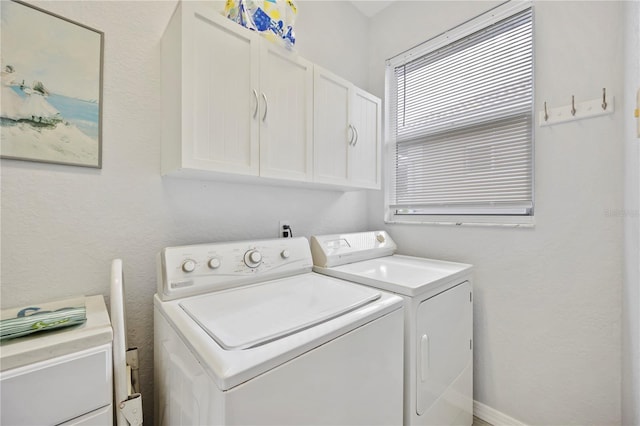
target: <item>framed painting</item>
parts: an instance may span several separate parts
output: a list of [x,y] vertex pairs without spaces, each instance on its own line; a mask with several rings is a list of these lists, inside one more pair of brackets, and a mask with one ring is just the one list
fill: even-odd
[[101,168],[101,159],[103,43],[104,36],[102,32],[19,1],[2,0],[1,5],[0,41],[1,45],[0,72],[1,93],[0,102],[0,157],[5,158],[79,166]]

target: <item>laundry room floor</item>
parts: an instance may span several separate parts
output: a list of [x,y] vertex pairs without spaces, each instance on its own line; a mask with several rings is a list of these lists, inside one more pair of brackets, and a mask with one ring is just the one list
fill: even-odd
[[472,426],[492,426],[491,424],[479,418],[474,416]]

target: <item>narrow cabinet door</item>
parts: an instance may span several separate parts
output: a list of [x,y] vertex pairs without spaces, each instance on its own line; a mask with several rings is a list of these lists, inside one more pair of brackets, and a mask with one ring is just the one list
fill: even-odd
[[259,116],[260,128],[260,175],[270,177],[304,181],[312,180],[312,133],[313,83],[313,64],[289,51],[265,40],[262,43],[260,59],[260,91],[258,95],[260,104]]
[[352,185],[365,188],[380,189],[381,181],[380,173],[381,167],[381,100],[357,88],[353,90],[352,117],[351,121],[355,132],[355,136],[349,158],[349,178]]
[[355,135],[353,128],[350,123],[350,101],[351,83],[315,65],[314,76],[314,181],[324,183],[344,185],[348,183],[348,152]]
[[183,39],[184,56],[191,58],[192,70],[186,70],[182,77],[185,90],[183,101],[185,134],[192,133],[185,141],[186,152],[185,159],[191,168],[254,175],[259,174],[258,105],[258,85],[259,37],[234,23],[219,16],[207,16],[216,12],[194,11],[185,23],[185,32],[192,32],[191,36]]

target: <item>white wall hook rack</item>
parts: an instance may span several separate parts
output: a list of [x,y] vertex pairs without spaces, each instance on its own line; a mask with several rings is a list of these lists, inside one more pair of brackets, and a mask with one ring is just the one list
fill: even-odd
[[539,112],[539,123],[540,127],[549,126],[566,122],[590,118],[610,114],[614,112],[614,98],[607,98],[605,89],[604,88],[602,98],[594,99],[587,101],[576,103],[574,96],[572,96],[571,103],[567,105],[553,108],[548,108],[546,102],[544,102],[544,109]]

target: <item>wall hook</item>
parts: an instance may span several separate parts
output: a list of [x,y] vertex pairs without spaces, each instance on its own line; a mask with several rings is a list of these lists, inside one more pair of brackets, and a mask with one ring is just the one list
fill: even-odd
[[543,107],[537,113],[537,118],[540,126],[549,126],[571,121],[578,120],[612,114],[615,112],[615,98],[609,92],[609,100],[607,97],[606,89],[603,89],[602,95],[586,101],[576,102],[575,95],[571,95],[571,103],[555,107],[548,105],[548,101],[543,101]]
[[547,121],[548,121],[549,116],[548,113],[547,108],[547,104],[545,100],[544,105],[544,120]]

